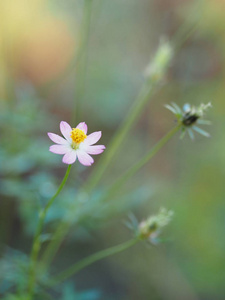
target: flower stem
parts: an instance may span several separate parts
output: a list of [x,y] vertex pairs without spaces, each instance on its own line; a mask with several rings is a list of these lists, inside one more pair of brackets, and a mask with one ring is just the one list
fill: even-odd
[[142,157],[139,161],[132,166],[117,179],[110,187],[107,191],[105,195],[103,195],[104,199],[107,197],[114,195],[121,187],[125,182],[135,174],[158,153],[158,152],[175,134],[180,128],[182,126],[178,125],[171,130],[152,147],[147,154]]
[[40,93],[45,97],[47,97],[54,87],[55,87],[64,81],[72,72],[76,67],[76,71],[79,67],[80,61],[84,60],[83,59],[83,54],[87,52],[86,51],[88,44],[90,29],[90,21],[91,17],[92,5],[93,0],[84,0],[83,15],[83,17],[81,27],[81,40],[80,44],[71,61],[62,73],[60,73],[57,77],[53,79],[49,82],[43,84],[39,89]]
[[176,32],[172,39],[173,46],[176,52],[180,50],[180,49],[183,45],[196,30],[202,18],[203,14],[201,14],[202,10],[204,6],[204,0],[203,1],[199,0],[201,1],[196,1],[196,3],[192,6],[190,11],[189,12],[188,16],[184,22],[179,28]]
[[65,184],[69,175],[70,171],[72,165],[69,165],[67,169],[66,173],[58,189],[51,199],[49,200],[42,211],[40,212],[39,219],[34,239],[32,247],[30,259],[31,259],[29,274],[28,289],[28,300],[32,299],[34,290],[35,280],[35,272],[37,260],[40,248],[41,242],[40,237],[43,226],[48,209],[50,208],[54,201],[57,196],[58,196]]
[[95,170],[88,180],[83,188],[86,192],[90,192],[98,183],[111,161],[114,155],[129,131],[134,124],[137,120],[143,110],[143,109],[155,91],[155,87],[156,83],[153,82],[149,84],[145,83],[138,96],[133,106],[129,112],[128,112],[127,116],[122,124],[107,147],[108,150],[105,152]]
[[68,223],[59,223],[55,230],[54,234],[51,240],[47,246],[41,258],[41,266],[45,269],[47,269],[49,265],[50,265],[60,246],[65,236],[68,232],[71,226],[71,223],[67,222]]
[[93,0],[84,0],[83,14],[83,18],[81,26],[81,44],[78,53],[79,60],[77,62],[76,74],[77,73],[75,96],[74,118],[73,122],[76,123],[80,115],[82,98],[83,98],[85,90],[86,69],[87,67],[88,49],[88,45],[90,33],[91,16],[92,12],[92,6]]
[[98,252],[89,256],[88,257],[81,260],[62,272],[60,274],[53,278],[51,286],[53,286],[65,280],[73,275],[77,273],[86,267],[100,260],[112,255],[116,254],[125,250],[136,244],[139,240],[138,238],[135,238],[118,245]]

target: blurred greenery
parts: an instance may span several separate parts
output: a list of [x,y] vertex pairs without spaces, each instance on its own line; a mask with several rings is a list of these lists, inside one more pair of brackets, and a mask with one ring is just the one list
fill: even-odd
[[[194,32],[182,45],[173,60],[165,80],[153,97],[138,122],[121,145],[112,163],[91,195],[79,192],[79,187],[83,185],[96,167],[86,168],[75,162],[66,186],[49,211],[42,236],[43,254],[59,223],[73,223],[53,261],[48,274],[38,274],[39,288],[36,292],[36,299],[88,300],[107,299],[135,300],[139,299],[166,300],[182,299],[223,300],[225,296],[225,239],[224,234],[225,222],[224,185],[225,167],[224,140],[225,118],[225,71],[224,0],[209,1],[143,0],[95,0],[92,4],[91,20],[86,62],[83,66],[84,89],[78,93],[80,78],[75,58],[82,44],[82,24],[84,0],[57,1],[47,0],[1,0],[0,5],[0,193],[1,200],[0,219],[0,298],[6,300],[24,300],[30,250],[40,210],[54,193],[66,170],[59,156],[47,151],[51,143],[46,132],[59,132],[59,121],[64,120],[72,124],[78,101],[80,106],[80,113],[76,122],[85,121],[89,127],[89,132],[103,130],[101,143],[107,146],[135,99],[144,80],[145,71],[163,37],[170,41],[184,24],[191,25],[193,17],[197,18],[198,23]],[[189,139],[180,140],[177,134],[148,165],[139,172],[110,200],[100,203],[101,196],[109,185],[174,126],[173,116],[163,106],[174,101],[181,106],[186,103],[197,104],[212,102],[212,107],[207,117],[213,123],[207,130],[212,135],[209,140],[197,134],[194,142]],[[49,275],[56,274],[79,260],[93,253],[128,240],[133,235],[124,224],[131,212],[140,221],[157,212],[161,206],[175,211],[174,219],[161,237],[165,242],[154,247],[141,243],[124,252],[94,264],[54,289],[48,289],[45,284]],[[95,156],[96,165],[100,158]]]

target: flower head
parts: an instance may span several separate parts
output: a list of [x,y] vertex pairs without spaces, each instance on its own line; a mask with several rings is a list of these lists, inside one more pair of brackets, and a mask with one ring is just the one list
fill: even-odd
[[52,153],[64,155],[62,161],[66,164],[73,164],[78,157],[79,162],[85,166],[89,166],[93,164],[94,160],[89,154],[96,155],[102,153],[106,147],[103,145],[94,145],[101,137],[101,131],[91,133],[91,134],[87,135],[87,131],[88,129],[86,123],[84,122],[79,123],[76,128],[72,128],[67,122],[61,120],[60,125],[60,129],[62,134],[64,138],[56,134],[52,133],[48,133],[49,138],[57,145],[50,146],[49,151],[54,152]]
[[181,138],[183,138],[186,132],[187,131],[191,139],[194,139],[193,129],[194,130],[204,136],[209,137],[209,133],[208,133],[197,126],[195,124],[210,125],[211,123],[212,122],[205,120],[201,118],[204,116],[205,110],[207,110],[210,106],[211,108],[211,103],[206,104],[202,104],[198,107],[192,106],[189,104],[185,104],[182,109],[175,103],[170,104],[172,105],[165,105],[165,107],[175,114],[179,124],[181,125],[182,131]]
[[147,220],[143,221],[139,224],[139,237],[142,239],[148,239],[152,242],[155,243],[156,241],[156,239],[161,232],[162,228],[169,224],[171,220],[173,215],[173,211],[168,211],[164,208],[161,208],[158,214],[156,215],[150,216]]

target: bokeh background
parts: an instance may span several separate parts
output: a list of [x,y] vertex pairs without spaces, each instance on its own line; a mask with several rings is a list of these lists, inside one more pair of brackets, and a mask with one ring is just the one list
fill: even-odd
[[83,121],[87,122],[90,132],[100,130],[104,133],[101,142],[107,146],[135,99],[144,79],[144,72],[160,43],[161,38],[172,39],[184,24],[188,26],[197,21],[195,29],[176,54],[167,73],[164,83],[154,95],[137,124],[133,127],[98,186],[95,193],[107,186],[124,170],[174,126],[174,117],[163,106],[173,101],[180,105],[186,103],[197,104],[211,102],[213,106],[208,115],[213,124],[208,130],[211,135],[210,140],[196,134],[194,143],[187,137],[182,141],[176,135],[160,153],[119,192],[115,198],[103,206],[76,197],[78,188],[96,167],[87,168],[75,163],[67,187],[57,199],[48,215],[45,231],[51,233],[60,221],[67,218],[67,214],[76,203],[85,209],[73,211],[76,223],[67,234],[50,270],[54,274],[89,254],[120,243],[130,238],[132,234],[123,224],[130,212],[140,221],[157,212],[161,206],[174,210],[175,214],[172,222],[164,232],[165,242],[157,246],[147,246],[141,243],[122,253],[96,263],[79,273],[57,290],[39,299],[46,299],[79,300],[109,299],[124,300],[148,299],[157,300],[184,299],[221,300],[225,298],[225,201],[224,177],[225,173],[224,131],[225,127],[225,33],[225,0],[204,1],[172,0],[96,0],[92,2],[89,38],[86,49],[79,49],[86,29],[82,22],[90,11],[83,16],[84,0],[0,0],[0,125],[1,129],[0,168],[0,224],[1,252],[0,269],[1,285],[0,294],[2,299],[16,299],[11,294],[15,292],[14,282],[22,284],[26,280],[21,265],[27,261],[38,216],[38,210],[54,192],[65,171],[65,166],[61,162],[61,156],[54,155],[47,150],[51,143],[46,134],[47,131],[59,133],[59,121],[64,120],[70,123]]

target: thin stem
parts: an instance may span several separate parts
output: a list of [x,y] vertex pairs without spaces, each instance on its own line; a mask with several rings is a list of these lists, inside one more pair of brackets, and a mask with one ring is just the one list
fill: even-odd
[[51,286],[52,285],[53,286],[65,280],[73,275],[77,273],[86,267],[98,261],[107,257],[121,252],[127,249],[136,244],[139,240],[138,238],[134,238],[119,245],[103,250],[85,258],[76,263],[55,277],[53,278]]
[[72,72],[75,68],[79,70],[79,65],[82,60],[83,62],[83,56],[87,55],[86,54],[86,51],[89,39],[90,29],[90,22],[91,18],[92,4],[93,0],[85,0],[84,3],[83,13],[83,17],[81,27],[81,41],[77,51],[76,52],[68,65],[64,71],[55,78],[49,82],[45,83],[44,85],[40,87],[40,93],[46,97],[51,91],[52,89],[53,88],[65,80]]
[[45,270],[47,268],[51,263],[60,246],[61,243],[65,236],[65,235],[69,230],[71,226],[71,223],[67,223],[59,223],[52,238],[44,252],[42,257],[41,258],[41,264]]
[[108,149],[104,154],[99,163],[83,188],[86,192],[90,192],[98,183],[111,161],[117,150],[128,133],[131,128],[135,123],[142,112],[146,104],[150,99],[154,92],[155,82],[148,84],[146,83],[143,87],[138,96],[133,106],[128,113],[126,118],[114,136],[107,148]]
[[87,66],[88,51],[88,47],[90,32],[91,17],[92,11],[92,6],[93,0],[84,0],[83,17],[83,19],[81,27],[81,45],[78,51],[78,55],[79,59],[77,62],[77,72],[76,70],[77,75],[76,84],[75,101],[74,114],[74,118],[73,122],[76,122],[79,116],[80,116],[81,106],[82,99],[84,95],[85,89],[86,70]]
[[[202,9],[204,6],[204,0],[199,0],[193,5],[191,11],[189,12],[189,16],[179,29],[177,31],[172,40],[172,42],[174,49],[176,52],[180,50],[180,49],[183,45],[196,30],[199,24],[203,14],[199,14],[199,11],[202,11]],[[190,23],[192,24],[190,27]]]
[[67,169],[66,173],[58,189],[54,195],[47,203],[44,208],[41,212],[39,216],[39,219],[34,239],[30,258],[31,260],[29,276],[28,289],[28,300],[32,299],[33,295],[34,288],[35,282],[35,272],[38,254],[39,254],[40,246],[41,242],[40,237],[43,226],[47,212],[50,207],[53,203],[56,197],[58,196],[65,184],[69,175],[70,171],[72,165],[69,165]]
[[150,151],[126,171],[109,187],[103,195],[100,200],[100,202],[103,201],[107,200],[116,194],[119,189],[127,182],[127,180],[137,173],[140,169],[152,159],[158,152],[175,134],[180,128],[180,124],[171,130],[156,144],[150,149]]

